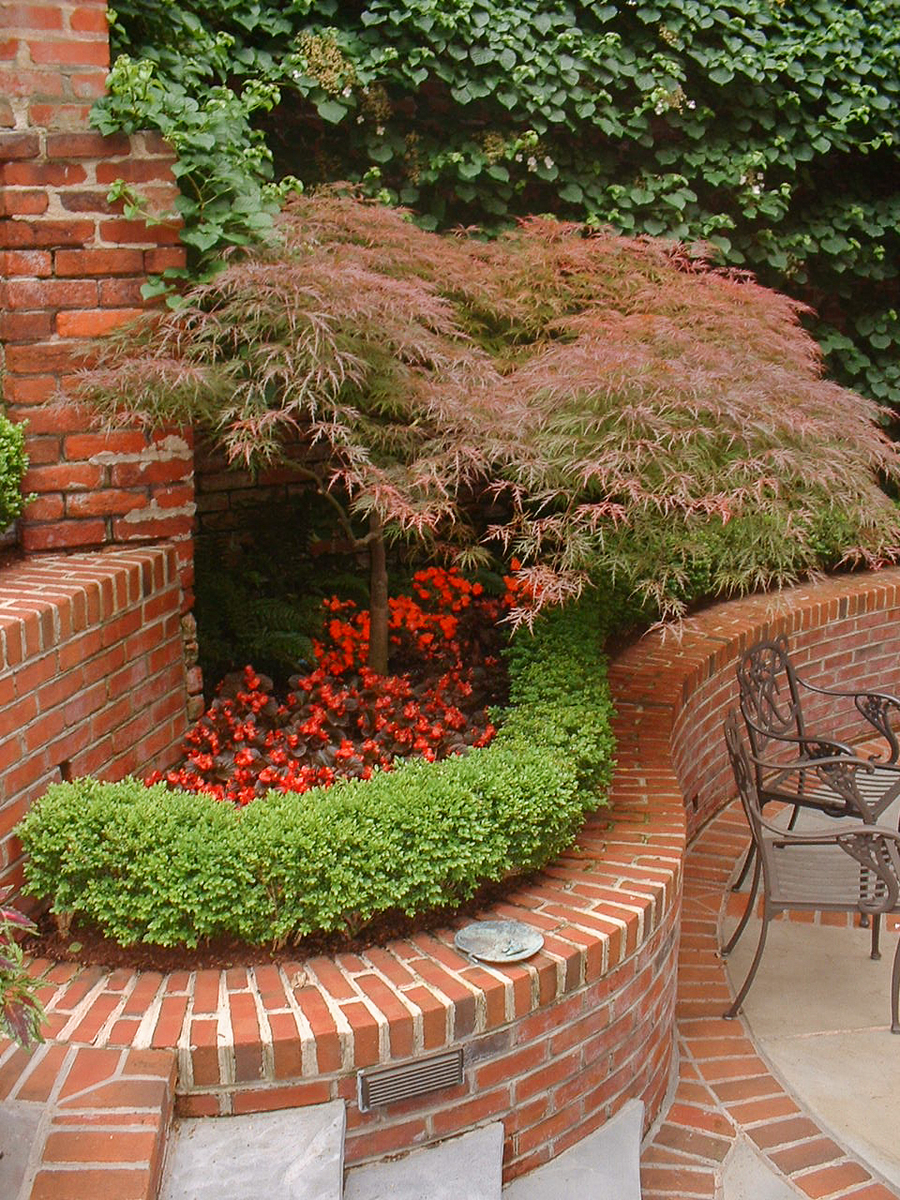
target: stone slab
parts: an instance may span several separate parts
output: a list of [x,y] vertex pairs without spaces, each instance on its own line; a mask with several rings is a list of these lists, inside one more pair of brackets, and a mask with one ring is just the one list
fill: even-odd
[[[787,1088],[837,1140],[894,1183],[900,1185],[900,1145],[896,1136],[900,1123],[900,1036],[889,1033],[891,965],[898,934],[882,932],[882,960],[869,959],[870,931],[776,920],[771,922],[762,962],[742,1011],[760,1051]],[[727,964],[733,989],[742,981],[759,936],[760,923],[753,918]]]
[[5,1200],[16,1200],[29,1172],[29,1166],[33,1153],[37,1151],[37,1143],[44,1140],[38,1136],[43,1113],[42,1105],[21,1102],[0,1102],[0,1196]]
[[640,1155],[644,1106],[638,1099],[628,1102],[610,1121],[556,1158],[524,1176],[511,1182],[503,1191],[503,1200],[559,1200],[563,1197],[576,1197],[580,1200],[641,1200]]
[[174,1124],[160,1200],[341,1200],[342,1191],[345,1108],[341,1100],[327,1104],[233,1117],[182,1119]]
[[799,1196],[808,1199],[807,1193],[802,1192],[777,1173],[747,1139],[742,1137],[737,1140],[724,1165],[722,1185],[722,1200],[796,1200]]
[[501,1200],[503,1125],[498,1122],[432,1146],[419,1149],[395,1161],[361,1166],[348,1171],[343,1200]]

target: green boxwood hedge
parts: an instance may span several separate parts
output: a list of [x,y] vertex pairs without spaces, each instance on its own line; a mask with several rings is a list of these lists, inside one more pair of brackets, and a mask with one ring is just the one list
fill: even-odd
[[24,427],[22,423],[14,423],[0,413],[0,533],[21,515],[26,499],[22,492],[21,486],[23,477],[28,465],[28,459],[25,453]]
[[543,616],[531,636],[521,632],[509,651],[511,705],[491,746],[433,764],[413,759],[368,781],[345,781],[301,795],[273,793],[241,810],[200,794],[169,791],[131,778],[113,784],[85,778],[52,786],[17,827],[26,851],[26,891],[49,900],[53,913],[86,919],[121,944],[196,945],[201,939],[230,934],[253,944],[284,945],[314,932],[357,932],[378,914],[395,909],[409,916],[470,898],[481,884],[539,868],[571,842],[588,811],[603,803],[613,767],[612,713],[602,648],[606,626],[596,605],[582,605]]

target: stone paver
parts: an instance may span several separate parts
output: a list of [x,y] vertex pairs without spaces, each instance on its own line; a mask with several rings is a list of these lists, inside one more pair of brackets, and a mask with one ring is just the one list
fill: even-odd
[[434,1146],[413,1151],[397,1161],[373,1164],[348,1171],[343,1200],[462,1200],[500,1200],[504,1130],[502,1124],[494,1123]]
[[263,1197],[267,1200],[342,1200],[345,1106],[338,1101],[320,1105],[214,1120],[206,1118],[183,1119],[175,1123],[160,1200],[247,1200],[251,1197]]

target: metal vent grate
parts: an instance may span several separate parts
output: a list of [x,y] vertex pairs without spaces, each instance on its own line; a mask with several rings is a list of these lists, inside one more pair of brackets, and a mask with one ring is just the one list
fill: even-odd
[[398,1066],[358,1071],[358,1103],[361,1111],[407,1099],[459,1084],[463,1081],[463,1055],[461,1049]]

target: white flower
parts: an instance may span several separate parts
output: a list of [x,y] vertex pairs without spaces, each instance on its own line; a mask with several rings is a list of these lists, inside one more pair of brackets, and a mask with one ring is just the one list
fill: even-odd
[[536,157],[532,155],[528,157],[527,162],[527,166],[529,171],[534,171],[537,167],[537,161]]
[[352,88],[349,84],[343,88],[342,93],[341,93],[343,97],[347,98],[352,95]]
[[516,162],[518,163],[522,163],[523,161],[523,156],[521,153],[517,153],[514,157]]
[[544,157],[544,166],[548,169],[552,168],[554,164],[554,160],[549,155]]
[[379,136],[383,136],[385,132],[385,125],[378,125],[376,128],[376,134]]
[[693,100],[689,100],[686,102],[689,109],[696,109],[696,102]]

